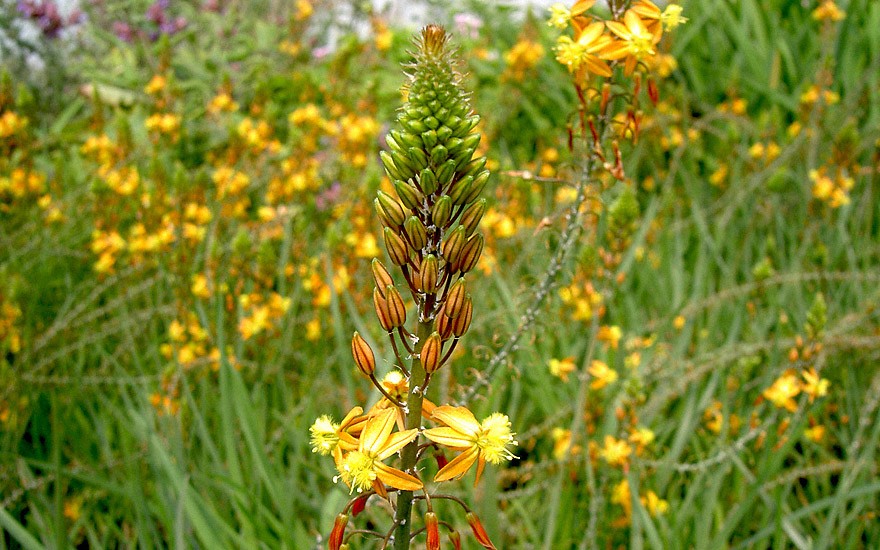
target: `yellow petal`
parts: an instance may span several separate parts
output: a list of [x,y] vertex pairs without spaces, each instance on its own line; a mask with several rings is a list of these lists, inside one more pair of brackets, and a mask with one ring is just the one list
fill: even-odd
[[432,416],[437,420],[446,425],[464,434],[475,436],[480,428],[479,424],[471,411],[464,407],[454,407],[445,405],[436,408]]
[[361,435],[359,446],[359,450],[375,456],[379,453],[393,428],[397,410],[389,409],[379,413],[367,422]]
[[382,460],[396,453],[418,436],[418,429],[405,430],[407,431],[398,432],[390,436],[378,456],[378,460]]
[[591,56],[584,59],[584,65],[592,73],[605,77],[609,77],[613,75],[611,68],[603,61]]
[[624,16],[624,22],[626,26],[633,35],[641,35],[646,33],[645,27],[640,17],[633,11],[629,9]]
[[577,16],[582,14],[591,8],[595,4],[595,0],[578,0],[572,7],[570,11],[572,16]]
[[419,479],[395,468],[377,462],[375,466],[376,475],[382,482],[390,486],[401,490],[414,491],[422,488],[423,484]]
[[339,442],[338,446],[341,447],[346,451],[350,451],[357,450],[359,443],[358,439],[349,434],[345,432],[339,432]]
[[605,59],[610,60],[615,60],[623,58],[629,55],[630,47],[628,43],[621,41],[617,41],[604,48],[600,55]]
[[619,22],[615,21],[607,21],[606,24],[609,30],[621,38],[625,40],[630,36],[630,32],[625,25]]
[[423,433],[429,439],[434,442],[448,447],[465,449],[472,446],[474,442],[473,438],[464,435],[459,431],[449,427],[442,427],[425,430]]
[[437,473],[434,479],[435,482],[443,482],[463,476],[476,460],[479,453],[479,447],[473,446],[466,451],[460,454]]
[[602,35],[604,31],[604,25],[598,21],[587,26],[580,35],[577,40],[578,43],[582,45],[589,45]]
[[340,429],[344,430],[351,424],[353,424],[357,417],[363,413],[363,409],[358,405],[350,410],[340,424]]
[[476,478],[475,476],[474,486],[476,487],[479,481],[485,466],[486,462],[481,453],[478,458],[477,465]]
[[382,498],[387,500],[388,497],[385,485],[379,478],[377,473],[377,479],[374,479],[372,483],[373,490]]

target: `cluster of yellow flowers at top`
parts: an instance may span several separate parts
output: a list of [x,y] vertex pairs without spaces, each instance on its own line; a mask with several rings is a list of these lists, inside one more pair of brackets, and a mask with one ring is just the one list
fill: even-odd
[[769,388],[765,389],[762,395],[776,406],[792,412],[797,411],[797,403],[794,399],[802,392],[808,395],[811,402],[817,398],[827,395],[828,389],[830,383],[827,379],[821,378],[815,369],[810,368],[800,372],[801,378],[799,379],[795,370],[791,369],[786,370]]
[[836,22],[845,18],[846,12],[840,9],[833,0],[822,0],[812,14],[814,20],[826,22]]
[[604,21],[595,16],[588,14],[588,10],[595,4],[595,0],[578,0],[570,9],[560,3],[550,7],[551,14],[548,24],[562,30],[571,26],[574,32],[573,36],[564,35],[558,38],[555,49],[557,61],[568,67],[570,72],[583,76],[589,73],[609,78],[612,74],[611,62],[622,62],[626,74],[631,74],[640,63],[647,67],[657,64],[658,45],[664,30],[672,29],[688,20],[681,15],[682,7],[672,3],[662,10],[649,0],[636,0],[619,21]]
[[810,170],[809,177],[813,184],[812,191],[812,196],[817,199],[826,203],[833,208],[837,208],[849,204],[851,199],[849,193],[855,185],[855,180],[843,170],[838,169],[834,178],[829,175],[827,167],[822,167],[817,170]]
[[[397,489],[414,491],[423,488],[422,480],[410,474],[389,466],[385,462],[419,435],[419,429],[403,429],[404,419],[400,409],[383,396],[366,414],[361,407],[354,407],[339,424],[326,415],[319,417],[310,428],[312,452],[333,456],[339,474],[334,480],[341,480],[353,491],[360,492],[371,489],[381,496],[387,496],[386,485]],[[436,423],[438,427],[421,430],[422,434],[432,442],[458,452],[457,456],[441,468],[434,477],[435,483],[458,479],[465,475],[473,465],[477,465],[475,485],[479,480],[486,464],[500,464],[514,457],[509,447],[517,444],[508,417],[497,412],[479,422],[466,407],[436,406],[426,399],[423,403],[423,417]],[[380,383],[390,397],[397,400],[404,398],[409,390],[407,381],[399,371],[390,371]]]

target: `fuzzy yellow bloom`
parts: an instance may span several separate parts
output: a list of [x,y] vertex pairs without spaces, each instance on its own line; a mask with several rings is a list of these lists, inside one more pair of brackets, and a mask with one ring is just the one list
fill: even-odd
[[372,488],[380,495],[386,495],[384,484],[402,490],[414,491],[422,488],[422,482],[417,478],[398,469],[386,465],[382,462],[401,450],[418,436],[418,429],[413,429],[392,433],[396,417],[396,410],[385,410],[366,420],[358,442],[357,449],[349,452],[336,464],[339,474],[334,480],[340,479],[354,491],[361,492]]
[[210,113],[215,114],[222,112],[234,112],[238,110],[239,106],[227,92],[221,92],[211,99],[207,107],[207,111]]
[[823,0],[820,4],[812,13],[813,20],[821,21],[836,22],[845,18],[846,12],[840,9],[833,0]]
[[682,6],[675,4],[669,4],[660,16],[660,20],[665,30],[671,30],[688,21],[689,20],[681,15],[683,10]]
[[570,72],[576,72],[583,66],[587,71],[601,76],[610,77],[612,73],[611,69],[602,58],[611,44],[611,39],[604,32],[604,25],[598,21],[588,25],[578,33],[575,40],[568,36],[561,36],[557,41],[555,49],[557,61],[566,66]]
[[790,370],[781,375],[769,388],[764,390],[763,396],[778,407],[787,409],[788,411],[793,412],[797,409],[797,404],[794,399],[801,391],[802,387],[794,372]]
[[532,40],[523,39],[517,42],[504,56],[508,69],[514,80],[522,81],[530,69],[534,68],[544,55],[545,51],[542,45]]
[[507,446],[517,446],[508,416],[497,412],[484,419],[482,423],[478,422],[471,411],[464,407],[455,407],[444,405],[434,409],[432,417],[446,426],[425,430],[424,435],[433,442],[462,452],[439,471],[433,480],[439,482],[457,479],[463,476],[476,461],[477,465],[475,484],[479,481],[486,462],[496,465],[515,457]]
[[827,379],[821,378],[814,368],[809,368],[801,373],[803,379],[802,390],[808,395],[811,402],[815,399],[827,395],[828,389],[830,383]]
[[813,442],[818,443],[824,438],[826,430],[824,426],[820,425],[816,425],[811,427],[804,430],[804,434],[806,438]]
[[604,443],[602,448],[599,452],[599,456],[608,462],[612,466],[624,466],[628,463],[628,459],[632,453],[632,447],[624,440],[616,438],[610,435],[606,435],[604,439]]
[[588,370],[589,374],[594,378],[590,385],[590,389],[600,389],[615,382],[618,378],[617,372],[609,367],[605,362],[598,360],[593,360]]
[[349,452],[357,449],[358,442],[354,435],[360,434],[367,417],[362,417],[363,409],[355,406],[340,423],[334,423],[329,415],[324,415],[318,418],[310,428],[312,452],[324,455],[330,455],[337,451],[338,447]]
[[20,116],[14,112],[10,111],[4,111],[0,117],[0,138],[6,138],[24,129],[28,123],[28,119]]
[[144,89],[144,92],[151,95],[155,95],[161,92],[166,88],[167,84],[167,80],[165,76],[157,74],[153,76]]
[[644,497],[641,497],[640,500],[651,516],[656,516],[661,515],[668,511],[669,505],[667,501],[659,498],[655,492],[649,490]]
[[603,51],[603,55],[606,59],[613,60],[625,59],[625,74],[631,74],[639,61],[646,61],[657,53],[655,45],[659,42],[662,35],[662,28],[658,26],[655,31],[651,32],[646,24],[634,10],[628,10],[625,14],[622,22],[614,21],[605,22],[608,28],[619,39]]
[[559,378],[564,382],[568,381],[569,374],[575,370],[575,365],[574,358],[570,357],[559,360],[554,358],[549,360],[548,365],[551,374]]

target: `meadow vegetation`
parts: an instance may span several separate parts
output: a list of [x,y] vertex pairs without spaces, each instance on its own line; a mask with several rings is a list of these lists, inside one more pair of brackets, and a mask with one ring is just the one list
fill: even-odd
[[[478,258],[466,278],[472,315],[425,396],[433,403],[466,406],[477,420],[507,415],[505,441],[484,471],[444,470],[455,453],[428,446],[418,482],[468,503],[467,518],[454,500],[432,499],[445,547],[459,534],[463,548],[536,548],[868,548],[880,546],[880,368],[880,3],[869,0],[688,0],[676,17],[655,18],[647,1],[610,1],[612,11],[584,0],[527,14],[485,2],[430,2],[427,12],[451,34],[463,89],[479,119],[476,158],[486,156]],[[382,488],[352,478],[315,450],[316,418],[342,419],[357,407],[368,410],[403,382],[386,377],[408,351],[388,344],[372,259],[399,266],[388,236],[388,205],[374,209],[374,198],[400,196],[388,164],[408,94],[401,66],[413,59],[413,33],[357,2],[312,0],[289,2],[91,2],[82,14],[59,14],[32,0],[1,16],[0,133],[0,548],[325,548],[341,510],[348,510],[346,541],[352,549],[382,547],[357,529],[384,533],[393,526]],[[413,500],[415,545],[425,544],[426,499]],[[419,309],[417,289],[402,295],[411,320]],[[629,11],[663,41],[643,40]],[[35,24],[37,37],[19,37],[20,21]],[[380,493],[350,504],[358,488]]]

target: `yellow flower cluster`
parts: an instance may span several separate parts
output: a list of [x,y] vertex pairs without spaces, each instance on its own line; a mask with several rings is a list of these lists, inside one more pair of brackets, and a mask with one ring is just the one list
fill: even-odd
[[[611,502],[618,505],[623,509],[624,515],[618,520],[613,523],[617,527],[623,527],[627,526],[631,523],[632,513],[632,496],[629,481],[625,479],[614,486],[612,493]],[[660,498],[653,490],[648,490],[644,495],[639,497],[639,500],[651,516],[655,517],[664,514],[668,511],[669,505],[667,501]]]
[[762,393],[763,397],[778,407],[793,412],[797,410],[797,403],[794,399],[802,392],[808,395],[811,402],[815,399],[827,395],[829,384],[828,380],[820,377],[815,369],[810,368],[802,371],[800,380],[793,368],[786,371],[768,388]]
[[572,28],[573,36],[563,35],[558,38],[555,49],[557,60],[580,78],[584,78],[589,74],[611,77],[613,64],[622,64],[627,75],[631,74],[640,64],[644,69],[657,68],[666,63],[658,59],[659,54],[657,47],[665,30],[670,30],[687,21],[681,14],[682,7],[672,3],[662,10],[649,0],[636,0],[619,20],[602,21],[595,16],[588,14],[588,10],[595,4],[595,0],[579,0],[569,9],[561,4],[552,5],[549,24],[559,29]]
[[21,348],[21,335],[15,324],[21,316],[21,311],[20,307],[6,298],[5,294],[0,294],[0,345],[0,349],[7,350],[14,354],[18,353]]
[[813,184],[812,191],[812,196],[817,199],[826,203],[833,208],[837,208],[849,204],[851,199],[849,193],[854,186],[855,180],[844,171],[839,169],[833,178],[829,175],[827,168],[823,167],[817,170],[810,170],[809,177]]
[[12,111],[4,111],[0,116],[0,139],[6,139],[20,132],[26,128],[28,124],[28,119],[19,115]]
[[286,313],[290,305],[290,298],[283,297],[273,291],[265,300],[261,294],[247,294],[239,297],[239,303],[243,311],[238,327],[239,332],[243,339],[247,340],[265,331],[269,331],[276,327],[278,322]]
[[[46,188],[45,184],[46,182],[45,177],[42,173],[30,170],[26,170],[19,167],[12,170],[9,176],[0,176],[0,199],[7,197],[18,199],[27,196],[39,195],[45,192]],[[0,203],[0,211],[6,211],[7,205]]]
[[523,81],[530,72],[538,63],[543,58],[545,51],[541,44],[531,39],[523,38],[518,41],[509,51],[505,53],[504,59],[507,66],[505,73],[505,77],[517,81]]

